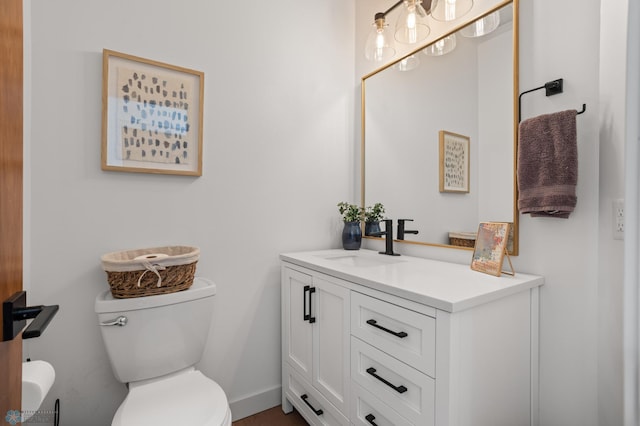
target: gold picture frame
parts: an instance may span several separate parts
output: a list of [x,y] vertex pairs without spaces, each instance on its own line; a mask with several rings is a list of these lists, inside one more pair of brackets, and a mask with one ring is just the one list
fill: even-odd
[[442,130],[439,133],[439,192],[465,193],[469,193],[470,177],[470,138],[466,136]]
[[102,170],[144,173],[202,176],[202,143],[204,76],[202,72],[110,50],[103,49],[102,139],[101,162]]
[[[480,272],[486,273],[492,275],[499,276],[503,273],[510,275],[514,275],[513,268],[507,250],[507,244],[509,239],[511,224],[507,222],[480,222],[478,229],[471,264],[471,269]],[[511,271],[503,271],[502,266],[505,255],[506,255]]]

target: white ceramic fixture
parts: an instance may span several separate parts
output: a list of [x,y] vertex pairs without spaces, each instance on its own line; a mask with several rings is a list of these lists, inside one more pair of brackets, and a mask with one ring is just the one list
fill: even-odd
[[116,426],[172,426],[178,424],[188,424],[208,426],[230,426],[231,414],[225,393],[218,384],[193,367],[201,358],[209,330],[216,286],[209,280],[197,278],[189,289],[174,293],[126,299],[114,299],[108,289],[96,297],[95,306],[103,339],[115,377],[121,382],[128,384],[129,392],[113,418],[112,425]]
[[38,360],[34,361],[23,362],[22,367],[22,423],[31,418],[40,407],[44,399],[48,393],[55,380],[55,371],[52,365],[45,361]]

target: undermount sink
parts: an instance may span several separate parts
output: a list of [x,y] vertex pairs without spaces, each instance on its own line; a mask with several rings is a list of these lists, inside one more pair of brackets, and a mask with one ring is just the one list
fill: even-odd
[[359,267],[368,267],[381,266],[403,262],[402,258],[383,255],[380,255],[376,257],[366,256],[361,256],[357,254],[348,254],[340,256],[334,256],[324,257],[324,259],[350,266]]
[[22,421],[24,422],[36,413],[50,389],[55,379],[55,371],[52,365],[45,361],[37,360],[22,363]]

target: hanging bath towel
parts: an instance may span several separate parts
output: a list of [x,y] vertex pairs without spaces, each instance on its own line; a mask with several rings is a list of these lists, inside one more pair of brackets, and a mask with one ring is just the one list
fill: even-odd
[[551,114],[541,115],[521,122],[519,128],[517,178],[519,195],[518,204],[519,211],[535,217],[539,216],[567,218],[574,209],[577,201],[576,188],[578,173],[576,110],[568,110]]

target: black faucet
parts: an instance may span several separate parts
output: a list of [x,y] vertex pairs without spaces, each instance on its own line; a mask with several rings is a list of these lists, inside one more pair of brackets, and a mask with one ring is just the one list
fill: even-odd
[[381,254],[393,256],[401,256],[397,253],[394,253],[393,248],[393,219],[384,219],[385,227],[385,231],[372,233],[369,235],[378,237],[383,236],[385,237],[385,252],[378,252]]
[[408,221],[413,221],[413,219],[398,219],[397,232],[397,239],[400,240],[404,240],[405,233],[406,234],[418,234],[419,230],[405,230],[405,222]]

